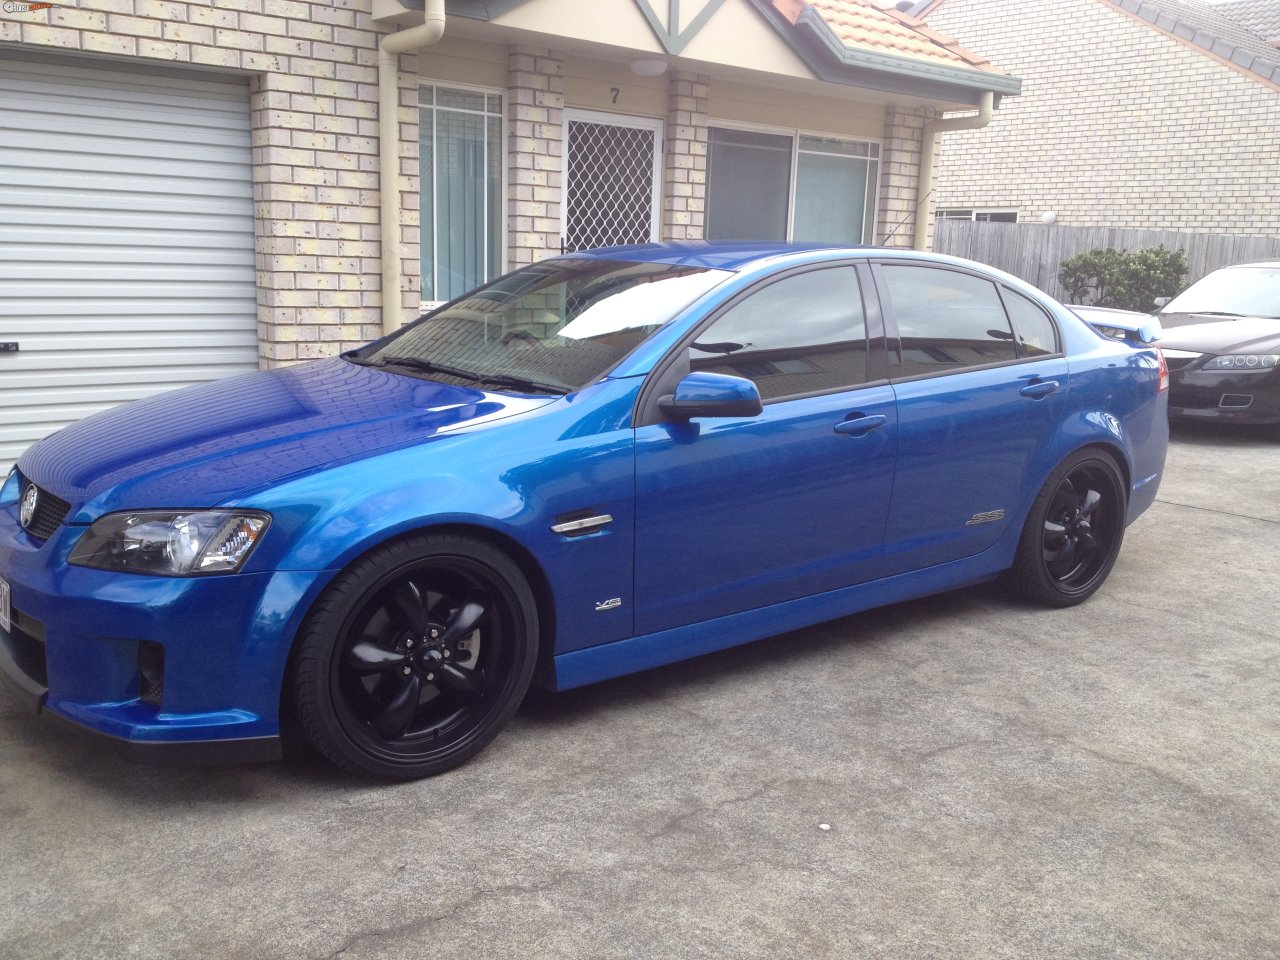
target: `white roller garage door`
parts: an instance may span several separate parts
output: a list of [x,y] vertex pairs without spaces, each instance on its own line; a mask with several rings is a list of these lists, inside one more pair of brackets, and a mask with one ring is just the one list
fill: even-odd
[[0,64],[0,376],[0,478],[28,444],[92,412],[169,389],[257,368],[257,351],[249,106],[247,84],[215,75],[146,73],[102,61],[20,60],[7,54]]

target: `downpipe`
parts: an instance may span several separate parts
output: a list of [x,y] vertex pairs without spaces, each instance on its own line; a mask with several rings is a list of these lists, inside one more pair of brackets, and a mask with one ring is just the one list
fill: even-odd
[[936,138],[939,134],[953,131],[979,129],[988,125],[992,117],[994,106],[994,92],[986,91],[981,94],[978,113],[949,118],[937,118],[926,123],[922,129],[922,145],[916,204],[916,218],[912,249],[923,251],[927,249],[928,227],[928,200],[931,193],[936,155]]
[[384,336],[400,328],[403,321],[402,292],[401,183],[398,110],[399,106],[398,56],[402,53],[423,48],[437,42],[443,35],[446,23],[445,0],[426,0],[423,24],[383,36],[379,44],[378,53],[379,181],[380,203],[382,326]]

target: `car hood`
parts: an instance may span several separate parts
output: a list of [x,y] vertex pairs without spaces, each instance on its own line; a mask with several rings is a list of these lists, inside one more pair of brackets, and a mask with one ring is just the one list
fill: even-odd
[[37,484],[73,504],[87,504],[76,520],[83,522],[116,508],[209,506],[269,483],[393,448],[420,443],[459,426],[502,419],[551,402],[558,398],[501,395],[388,372],[336,359],[216,381],[133,402],[87,418],[33,445],[18,460],[18,469]]
[[1232,320],[1218,320],[1166,327],[1158,342],[1159,347],[1213,354],[1236,353],[1280,353],[1280,321],[1263,319],[1243,318]]

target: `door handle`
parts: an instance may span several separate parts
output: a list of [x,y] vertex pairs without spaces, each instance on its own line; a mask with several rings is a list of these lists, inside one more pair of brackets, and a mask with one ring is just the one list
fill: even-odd
[[1056,391],[1059,387],[1059,382],[1055,380],[1049,380],[1045,381],[1038,381],[1027,384],[1020,389],[1020,394],[1023,396],[1037,399],[1048,395]]
[[872,415],[870,416],[853,416],[835,425],[834,430],[837,434],[853,436],[861,436],[887,424],[887,417],[883,415]]

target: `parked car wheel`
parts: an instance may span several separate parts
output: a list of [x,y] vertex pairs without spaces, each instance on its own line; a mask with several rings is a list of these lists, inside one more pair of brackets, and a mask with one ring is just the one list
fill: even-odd
[[1031,507],[1012,568],[1006,573],[1005,582],[1017,595],[1049,606],[1066,607],[1080,603],[1096,592],[1106,579],[1118,555],[1125,527],[1126,495],[1121,473],[1113,457],[1099,450],[1081,450],[1066,459],[1054,470]]
[[464,762],[490,742],[513,715],[528,688],[536,661],[538,637],[536,607],[532,592],[517,566],[502,551],[482,541],[456,534],[420,534],[391,543],[363,557],[336,579],[319,600],[299,636],[292,677],[299,726],[314,748],[349,771],[409,780],[441,773]]

